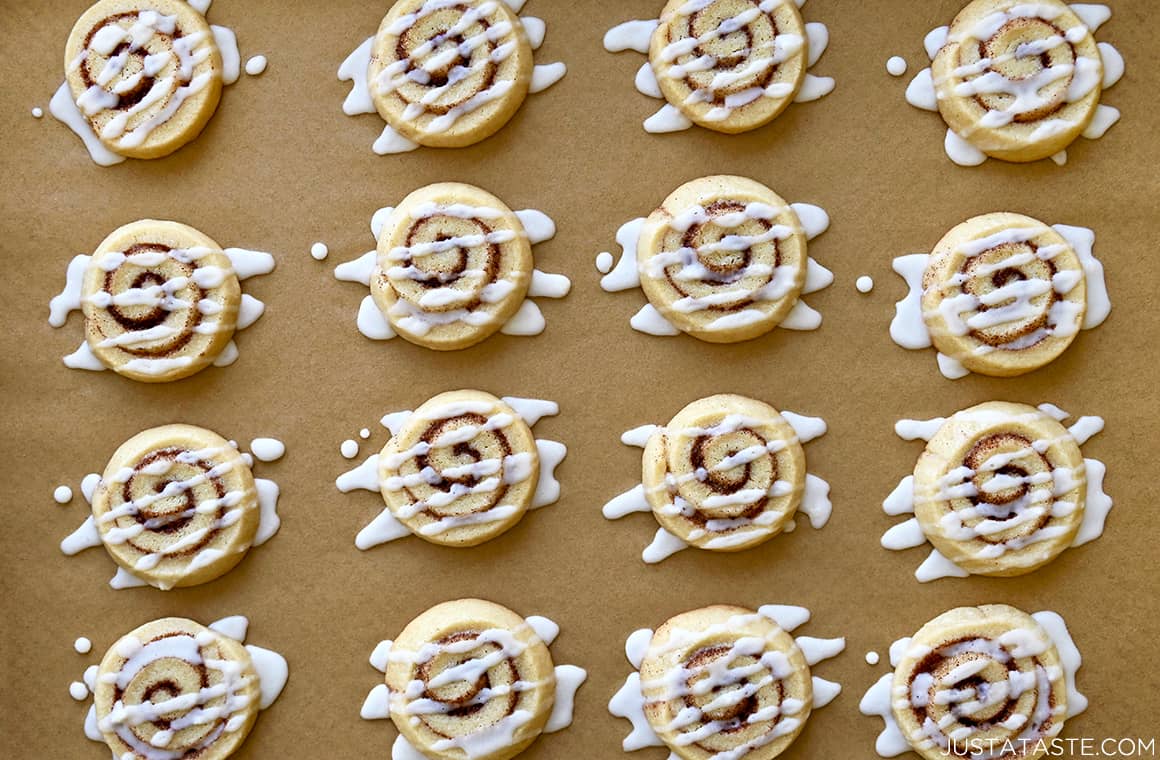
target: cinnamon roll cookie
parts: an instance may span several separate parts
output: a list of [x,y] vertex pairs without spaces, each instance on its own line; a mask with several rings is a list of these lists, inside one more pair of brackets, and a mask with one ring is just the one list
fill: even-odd
[[1012,576],[1028,573],[1047,563],[1069,547],[1080,546],[1101,536],[1112,501],[1103,491],[1104,463],[1083,457],[1079,447],[1105,426],[1102,417],[1080,417],[1069,428],[1060,423],[1070,415],[1049,403],[1036,407],[1006,402],[987,402],[955,413],[949,419],[903,420],[896,425],[897,434],[906,440],[923,439],[928,442],[912,474],[904,478],[882,506],[888,515],[914,514],[912,518],[890,529],[881,540],[886,549],[902,550],[930,543],[935,547],[915,575],[922,582],[950,576]]
[[188,619],[172,617],[151,621],[127,634],[112,645],[101,660],[86,671],[82,686],[94,695],[84,726],[87,738],[107,744],[117,760],[155,760],[191,757],[220,760],[230,757],[243,745],[261,711],[269,707],[280,694],[289,676],[286,660],[277,652],[244,643],[250,621],[236,615],[206,626]]
[[889,334],[896,343],[908,349],[936,348],[940,372],[953,380],[971,372],[1001,377],[1024,374],[1048,364],[1064,352],[1081,329],[1091,329],[1103,323],[1111,309],[1101,263],[1093,256],[1094,233],[1087,228],[1048,224],[1020,214],[1001,212],[972,217],[947,233],[930,254],[914,254],[894,259],[893,268],[909,285],[909,294],[897,304]]
[[380,492],[387,507],[356,537],[356,545],[363,550],[412,534],[432,543],[461,547],[474,546],[499,536],[519,522],[526,512],[556,502],[560,489],[553,472],[567,453],[563,443],[535,439],[531,429],[541,417],[559,413],[555,402],[507,397],[501,399],[479,390],[461,390],[439,394],[412,411],[389,413],[381,420],[392,436],[383,449],[337,479],[336,486],[343,493],[358,489]]
[[342,108],[347,115],[378,113],[387,124],[372,148],[379,155],[410,151],[420,147],[461,147],[474,144],[494,134],[513,117],[529,93],[544,91],[567,73],[564,63],[534,65],[533,56],[545,37],[545,24],[541,19],[517,15],[524,3],[507,0],[397,0],[383,20],[376,35],[365,40],[339,67],[338,78],[353,84]]
[[1058,164],[1066,163],[1066,149],[1079,137],[1099,139],[1121,116],[1117,109],[1100,103],[1103,91],[1113,86],[1124,73],[1124,62],[1118,51],[1108,43],[1096,43],[1094,33],[1112,14],[1106,5],[1086,4],[1069,5],[1061,0],[973,0],[959,13],[949,27],[934,29],[924,42],[933,64],[913,78],[905,97],[915,107],[940,113],[948,128],[944,145],[949,158],[959,165],[974,166],[991,157],[1014,162],[1028,162],[1050,157]]
[[519,754],[543,734],[562,730],[571,724],[574,696],[588,675],[583,669],[570,665],[555,666],[549,648],[559,632],[559,626],[544,617],[523,618],[501,605],[478,599],[459,599],[434,606],[410,622],[395,640],[380,642],[370,658],[371,665],[384,674],[386,679],[370,692],[360,714],[367,720],[391,718],[400,733],[392,750],[392,758],[443,760],[507,760]]
[[70,369],[108,370],[140,382],[166,382],[186,378],[213,364],[224,367],[236,360],[239,351],[233,340],[235,332],[253,324],[264,312],[265,304],[241,291],[240,281],[272,271],[276,263],[270,253],[223,247],[199,231],[181,223],[146,219],[125,225],[108,235],[92,255],[78,255],[69,263],[65,289],[50,302],[50,326],[63,327],[72,311],[84,311],[86,342],[63,360]]
[[669,0],[658,19],[629,21],[612,28],[604,37],[604,47],[612,53],[631,49],[648,55],[648,61],[638,70],[635,81],[639,93],[666,101],[666,105],[643,123],[646,131],[656,133],[680,131],[696,125],[726,134],[750,131],[773,121],[790,103],[817,100],[832,91],[835,80],[806,73],[824,53],[830,39],[825,24],[804,21],[798,8],[805,0]]
[[604,273],[600,287],[610,292],[642,287],[649,301],[629,322],[634,329],[653,335],[675,335],[683,332],[707,342],[728,343],[751,339],[779,327],[798,330],[817,329],[822,317],[800,299],[804,295],[823,289],[834,280],[831,273],[807,255],[807,242],[828,229],[829,218],[821,208],[806,203],[789,204],[765,185],[739,176],[708,176],[688,182],[673,192],[649,217],[635,219],[622,226],[615,237],[624,251],[614,267],[607,251],[597,257],[597,268]]
[[812,675],[811,667],[844,651],[845,638],[792,637],[791,633],[811,618],[808,610],[799,606],[765,605],[755,611],[739,606],[716,605],[678,614],[654,631],[642,628],[627,638],[626,653],[635,670],[608,705],[611,714],[631,720],[632,731],[622,744],[626,752],[653,746],[666,746],[677,759],[730,758],[736,760],[771,760],[784,752],[801,732],[813,709],[824,707],[840,693],[841,685]]
[[360,332],[370,339],[383,340],[399,336],[412,343],[436,350],[455,350],[472,346],[499,332],[512,335],[537,335],[545,329],[544,317],[532,297],[563,298],[572,288],[566,276],[543,272],[534,267],[532,246],[555,236],[555,224],[544,213],[531,209],[512,212],[499,198],[477,187],[460,183],[436,183],[411,192],[397,207],[380,209],[371,221],[372,232],[378,242],[377,249],[335,268],[336,279],[366,284],[371,290],[359,309],[357,322]]
[[911,638],[900,639],[889,648],[893,673],[884,674],[861,700],[861,713],[882,718],[886,726],[876,741],[877,754],[888,758],[911,751],[929,760],[951,757],[992,758],[996,760],[1035,760],[1046,756],[1067,720],[1086,710],[1088,700],[1076,689],[1075,677],[1082,660],[1062,618],[1055,612],[1026,613],[1004,604],[954,608],[929,621]]
[[635,512],[651,512],[660,525],[652,543],[642,552],[645,563],[656,563],[690,546],[713,551],[733,552],[751,548],[795,527],[799,509],[816,529],[824,526],[830,517],[829,485],[819,477],[807,473],[802,444],[826,433],[823,419],[781,412],[762,402],[736,395],[721,394],[694,401],[679,412],[666,426],[645,425],[626,432],[621,439],[625,444],[644,447],[642,483],[605,504],[603,514],[610,521]]
[[223,87],[237,80],[241,62],[234,33],[228,28],[210,25],[197,5],[178,0],[99,0],[80,17],[67,40],[64,58],[66,79],[50,103],[51,113],[81,137],[95,162],[107,166],[131,158],[149,159],[167,156],[198,136],[216,111]]
[[70,556],[90,547],[103,546],[120,569],[109,584],[115,588],[150,585],[165,590],[196,585],[216,579],[236,566],[251,547],[263,544],[277,532],[280,522],[276,511],[279,489],[274,481],[252,477],[253,455],[238,452],[235,445],[213,432],[193,425],[172,424],[143,431],[117,448],[101,476],[89,476],[81,488],[93,512],[78,529],[61,542],[61,551]]

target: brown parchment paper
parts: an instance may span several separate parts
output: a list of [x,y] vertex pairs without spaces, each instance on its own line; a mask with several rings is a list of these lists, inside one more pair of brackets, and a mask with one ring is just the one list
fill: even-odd
[[[1154,95],[1160,88],[1153,2],[1112,0],[1115,16],[1098,34],[1124,53],[1128,74],[1104,99],[1124,116],[1103,140],[1072,145],[1069,164],[955,166],[944,156],[942,121],[903,102],[904,86],[924,62],[922,36],[952,18],[961,0],[809,0],[805,15],[830,27],[831,45],[813,72],[837,77],[837,90],[819,102],[793,105],[769,127],[734,138],[701,130],[651,137],[640,124],[658,106],[631,86],[643,56],[604,52],[602,34],[623,19],[656,17],[662,0],[531,0],[524,11],[548,21],[540,62],[567,61],[563,82],[530,99],[500,134],[472,148],[378,157],[369,150],[382,121],[340,113],[347,87],[334,76],[344,56],[377,28],[387,0],[215,0],[209,19],[236,29],[244,57],[266,53],[270,69],[227,88],[218,113],[200,138],[170,158],[99,169],[64,125],[29,112],[44,107],[62,78],[62,44],[86,0],[0,1],[0,140],[2,282],[3,528],[0,532],[0,756],[103,759],[107,752],[81,735],[85,706],[70,699],[67,686],[118,636],[146,620],[175,613],[207,622],[232,613],[251,617],[250,641],[280,651],[290,662],[290,681],[238,758],[388,757],[394,726],[358,719],[360,703],[379,677],[366,661],[373,646],[433,603],[464,596],[485,597],[562,624],[554,658],[589,669],[571,729],[539,739],[526,758],[616,758],[628,726],[605,706],[630,669],[622,651],[626,635],[684,610],[713,602],[805,604],[814,614],[802,634],[847,637],[847,651],[814,671],[843,685],[841,697],[815,714],[785,758],[871,758],[880,721],[858,714],[859,697],[884,671],[888,644],[953,605],[1000,602],[1063,613],[1085,658],[1079,681],[1092,707],[1066,727],[1066,736],[1149,736],[1157,732],[1157,486],[1156,235],[1159,153]],[[1023,578],[916,582],[912,573],[927,551],[886,552],[878,538],[893,523],[879,505],[922,449],[893,435],[896,418],[941,416],[986,399],[1055,403],[1072,413],[1104,415],[1108,428],[1083,448],[1108,464],[1106,488],[1116,501],[1104,537]],[[737,346],[641,335],[627,325],[644,295],[603,293],[592,261],[626,219],[646,214],[681,182],[708,173],[740,173],[767,183],[788,200],[821,204],[834,221],[809,252],[836,274],[835,285],[808,298],[826,320],[815,333],[782,331]],[[929,249],[954,223],[993,209],[1094,228],[1115,307],[1110,318],[1046,369],[1020,379],[942,379],[932,351],[908,352],[891,343],[886,329],[905,284],[889,268],[893,256]],[[532,339],[498,336],[464,352],[435,353],[398,340],[376,344],[357,334],[353,319],[365,289],[333,279],[333,267],[372,248],[369,216],[419,186],[444,179],[479,183],[515,208],[539,207],[558,222],[559,235],[535,249],[539,266],[571,276],[574,292],[564,301],[541,301],[549,328]],[[562,498],[493,542],[468,551],[441,548],[410,538],[360,553],[353,535],[384,506],[373,493],[339,494],[332,481],[349,466],[337,447],[364,426],[375,431],[363,455],[386,441],[378,417],[458,386],[558,400],[562,413],[539,424],[537,435],[566,442]],[[139,429],[176,420],[200,424],[242,442],[267,434],[287,442],[285,459],[255,469],[282,486],[282,531],[218,582],[174,592],[108,589],[114,565],[100,548],[66,559],[57,544],[86,517],[78,482]],[[239,337],[240,360],[175,384],[151,386],[61,366],[83,336],[78,314],[59,331],[47,326],[47,302],[63,285],[66,264],[122,223],[147,216],[184,220],[227,245],[274,251],[279,268],[244,287],[269,305],[265,317]],[[749,394],[785,409],[825,417],[831,431],[806,449],[809,469],[832,483],[833,519],[733,556],[689,550],[653,567],[639,559],[657,524],[644,514],[609,523],[599,513],[604,501],[639,482],[640,451],[619,444],[620,432],[639,423],[662,423],[690,400],[722,390]],[[907,77],[891,78],[883,65],[895,53],[911,62]],[[67,507],[53,503],[53,488],[65,482],[79,493]],[[71,642],[81,634],[94,640],[93,654],[76,655]],[[861,273],[877,281],[869,296],[853,289]],[[325,263],[308,255],[319,239],[332,249]],[[878,668],[864,663],[868,649],[884,655]]]

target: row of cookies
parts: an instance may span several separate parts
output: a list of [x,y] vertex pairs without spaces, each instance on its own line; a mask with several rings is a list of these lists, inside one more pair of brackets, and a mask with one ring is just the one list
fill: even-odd
[[[904,439],[928,441],[915,467],[882,502],[887,516],[913,515],[886,532],[881,542],[886,549],[901,550],[931,544],[931,553],[915,574],[920,581],[966,575],[1007,576],[1029,573],[1071,548],[1100,537],[1113,502],[1103,490],[1104,463],[1083,456],[1080,446],[1104,427],[1102,418],[1085,416],[1064,427],[1068,414],[1057,407],[987,401],[944,418],[899,421],[896,432]],[[605,503],[602,514],[611,521],[636,512],[650,513],[660,526],[641,558],[651,564],[690,547],[712,552],[735,552],[753,548],[795,528],[802,518],[819,530],[831,517],[830,486],[808,471],[803,445],[826,432],[824,420],[777,409],[761,401],[724,393],[691,402],[664,425],[647,424],[625,432],[622,442],[643,448],[641,482]],[[92,514],[60,544],[66,555],[102,545],[119,567],[111,585],[117,588],[148,585],[164,589],[202,584],[230,571],[250,548],[271,539],[279,528],[277,483],[252,476],[256,461],[277,458],[285,449],[273,439],[255,441],[249,453],[213,432],[190,425],[168,425],[139,433],[117,449],[102,473],[86,476],[81,488]],[[554,402],[462,390],[440,394],[414,409],[387,413],[381,423],[391,432],[387,445],[335,480],[339,491],[367,490],[382,495],[382,512],[358,532],[355,544],[364,550],[412,535],[446,547],[472,547],[504,534],[533,510],[555,503],[562,490],[554,472],[568,451],[563,443],[537,438],[532,429],[541,418],[559,412]]]
[[[1066,148],[1079,137],[1100,138],[1120,117],[1118,110],[1099,101],[1124,73],[1123,59],[1111,44],[1096,41],[1093,34],[1112,14],[1106,6],[1047,0],[973,0],[948,25],[934,30],[924,41],[932,62],[909,85],[906,99],[916,107],[939,112],[947,125],[945,148],[954,162],[972,166],[992,157],[1010,161],[1066,160]],[[519,16],[525,0],[398,0],[386,15],[376,34],[366,39],[341,65],[338,76],[354,85],[342,108],[349,115],[378,113],[387,123],[373,149],[380,154],[404,152],[423,146],[458,147],[478,142],[505,126],[529,94],[548,88],[566,74],[564,63],[534,64],[534,52],[544,40],[546,24],[541,19]],[[234,33],[205,21],[211,0],[100,0],[78,20],[65,47],[65,80],[49,110],[80,135],[99,164],[168,155],[198,135],[217,109],[223,86],[237,79],[240,59]],[[805,0],[670,0],[656,19],[627,21],[608,32],[603,40],[608,51],[635,50],[649,55],[635,77],[637,90],[666,104],[643,124],[649,132],[672,132],[698,125],[724,134],[748,131],[771,122],[791,103],[818,99],[834,89],[834,79],[808,73],[830,43],[825,24],[804,21],[799,8]]]
[[[772,760],[795,741],[814,710],[827,706],[842,690],[841,684],[814,675],[811,668],[845,650],[845,639],[792,635],[812,617],[805,607],[768,604],[754,609],[722,603],[677,614],[655,629],[641,629],[628,636],[624,649],[633,671],[607,705],[611,714],[631,721],[632,729],[621,745],[626,752],[658,745],[682,760]],[[1061,616],[1048,610],[1030,615],[1012,606],[992,604],[948,610],[889,647],[892,672],[882,675],[861,700],[860,712],[885,720],[875,749],[889,757],[911,750],[930,760],[952,756],[1006,756],[1039,757],[1052,751],[1066,721],[1087,709],[1087,700],[1075,686],[1082,659]],[[391,751],[392,760],[510,760],[544,735],[572,725],[574,696],[588,676],[582,667],[555,664],[549,649],[561,627],[543,616],[524,617],[498,603],[463,598],[431,607],[406,625],[396,638],[378,643],[369,661],[383,676],[365,698],[360,714],[366,720],[391,719],[399,732]],[[117,758],[230,757],[244,742],[262,709],[269,707],[287,682],[288,664],[278,653],[243,643],[249,626],[245,617],[230,617],[207,626],[179,617],[148,622],[118,640],[72,689],[78,701],[94,695],[84,729],[88,738],[106,743]]]
[[[615,235],[623,250],[618,262],[606,251],[595,259],[605,291],[641,288],[649,301],[629,322],[634,329],[657,336],[684,334],[713,343],[740,342],[776,329],[806,330],[819,328],[823,319],[802,297],[829,286],[834,276],[809,254],[809,241],[829,227],[829,215],[817,205],[787,202],[767,186],[742,176],[707,176],[687,182],[670,194],[648,217],[627,221]],[[1091,229],[1059,224],[1052,226],[1022,214],[999,212],[974,217],[954,227],[926,254],[905,255],[893,262],[911,290],[899,304],[889,332],[897,344],[913,349],[935,346],[942,374],[956,378],[972,372],[995,376],[1018,375],[1042,367],[1062,354],[1079,332],[1102,324],[1111,308],[1101,264],[1093,252],[1095,236]],[[370,288],[358,311],[357,328],[370,339],[383,340],[397,336],[437,351],[471,347],[497,332],[535,336],[546,326],[535,298],[564,298],[572,288],[569,278],[537,269],[531,247],[555,235],[556,226],[545,213],[532,209],[513,211],[495,195],[463,183],[436,183],[411,192],[397,206],[380,209],[370,222],[377,248],[335,269],[335,277]],[[271,254],[221,246],[204,234],[180,223],[144,220],[117,228],[89,255],[76,256],[69,265],[66,287],[51,303],[50,325],[63,326],[71,310],[84,311],[86,342],[64,361],[70,367],[113,370],[136,380],[156,382],[184,378],[212,364],[230,364],[238,354],[232,336],[262,315],[263,303],[241,291],[241,281],[275,268]]]

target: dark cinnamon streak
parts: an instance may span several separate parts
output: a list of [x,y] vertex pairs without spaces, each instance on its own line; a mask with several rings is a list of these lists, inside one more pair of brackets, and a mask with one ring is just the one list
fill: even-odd
[[[491,670],[502,669],[501,685],[505,683],[511,684],[521,679],[518,666],[514,658],[509,657],[482,674],[477,680],[455,695],[448,695],[444,689],[437,691],[425,687],[422,697],[451,706],[444,715],[460,718],[468,718],[477,713],[493,701],[501,699],[505,701],[505,716],[514,713],[519,700],[519,693],[514,690],[503,696],[496,696],[486,703],[472,704],[483,690],[494,688]],[[449,663],[441,662],[439,656],[418,666],[417,678],[425,684],[444,670],[482,656],[499,647],[489,642]],[[459,631],[439,639],[436,643],[443,646],[480,637],[480,631]],[[439,730],[427,719],[423,718],[424,723],[433,733],[444,738],[456,738]]]
[[[485,416],[469,412],[450,419],[433,422],[423,433],[420,440],[429,444],[436,440],[448,428],[457,423],[482,426],[488,420]],[[416,456],[416,465],[420,471],[430,466],[440,474],[440,481],[432,486],[444,492],[450,492],[453,485],[472,487],[480,483],[480,477],[468,474],[454,479],[442,475],[441,468],[432,464],[430,452]],[[454,456],[478,462],[485,458],[485,454],[469,442],[462,442],[452,446],[451,451]],[[500,484],[494,491],[489,492],[489,499],[486,505],[474,511],[485,512],[501,503],[508,490],[508,485],[503,482],[501,463]],[[492,433],[501,450],[501,460],[512,453],[511,443],[501,430],[487,431]],[[435,519],[447,516],[436,508],[428,507],[423,513]],[[407,488],[406,493],[413,502],[422,499]]]
[[[186,322],[176,336],[160,345],[149,347],[121,345],[118,349],[134,356],[153,358],[167,356],[183,349],[195,337],[194,328],[200,322],[201,312],[194,306],[186,310]],[[165,323],[172,313],[159,304],[153,307],[145,315],[133,316],[115,304],[110,304],[106,310],[110,317],[127,332],[142,331]],[[136,275],[129,283],[127,289],[141,288],[162,285],[169,279],[152,270],[144,270]],[[126,256],[143,253],[158,252],[168,254],[173,250],[170,246],[158,243],[137,243],[123,251]],[[102,289],[113,295],[121,291],[116,280],[119,269],[105,273]],[[185,287],[191,291],[194,304],[205,296],[205,291],[190,279]],[[182,262],[168,256],[167,261],[180,268],[188,278],[192,273],[196,264]]]
[[[990,60],[1003,55],[1010,55],[1015,52],[1008,46],[1002,46],[1001,42],[1009,33],[1018,41],[1020,37],[1019,31],[1035,27],[1046,27],[1045,37],[1057,36],[1064,40],[1061,44],[1068,44],[1073,63],[1076,54],[1066,38],[1066,31],[1050,21],[1040,18],[1019,17],[1009,20],[990,39],[977,41],[977,50],[980,58]],[[1031,123],[1041,120],[1062,109],[1066,102],[1065,98],[1060,98],[1037,109],[1014,115],[1013,121],[1017,123]],[[1048,50],[1035,56],[1041,68],[1046,69],[1053,63]],[[983,110],[991,110],[992,106],[987,100],[984,94],[974,94],[973,99]],[[1008,79],[1022,80],[1031,76],[1013,77],[991,65],[985,70],[995,72]],[[1025,56],[1018,60],[1025,60],[1033,56]],[[997,45],[1002,49],[994,49]]]
[[[194,510],[200,503],[191,489],[184,489],[177,498],[181,500],[181,508],[176,510],[154,511],[149,507],[142,508],[137,513],[118,519],[143,524],[147,533],[160,534],[180,534],[198,515],[185,515]],[[173,447],[153,452],[135,463],[133,475],[122,485],[121,492],[122,503],[133,502],[134,482],[138,474],[150,464],[163,460],[173,461],[180,453],[189,453],[184,449]],[[194,555],[214,540],[219,532],[211,530],[199,541],[180,552],[168,553],[166,557],[185,557]],[[221,499],[225,497],[227,490],[221,478],[215,478],[206,482],[214,489],[214,498]],[[213,462],[199,460],[195,463],[182,463],[208,473],[217,464]],[[153,493],[161,493],[173,479],[162,479],[153,485]],[[151,549],[136,543],[133,537],[126,542],[141,553],[150,553]],[[226,508],[221,503],[212,516],[199,515],[207,519],[220,519]]]
[[[487,18],[482,17],[471,27],[458,34],[448,34],[460,16],[471,9],[466,4],[447,7],[417,22],[399,36],[395,48],[396,60],[410,60],[409,71],[417,68],[420,62],[412,59],[411,52],[424,44],[431,43],[434,50],[428,55],[437,55],[449,46],[459,47],[470,37],[485,33],[492,26]],[[496,46],[495,41],[487,40],[485,44],[475,48],[469,55],[484,59],[482,84],[463,97],[453,102],[443,102],[427,104],[422,104],[425,112],[441,115],[460,105],[478,93],[492,86],[498,72],[498,65],[490,61],[490,55]],[[425,94],[427,88],[439,88],[448,84],[452,70],[458,67],[471,67],[473,60],[458,54],[438,70],[430,72],[430,79],[426,84],[408,80],[408,84],[421,84],[424,90],[416,99],[408,98],[401,88],[396,88],[393,93],[408,104],[417,102]],[[421,23],[436,24],[441,31],[434,35],[426,34],[418,28]],[[439,22],[435,17],[448,14],[452,18]],[[475,27],[482,27],[482,32]]]
[[[752,716],[762,708],[763,703],[755,694],[722,709],[702,712],[702,722],[718,721],[723,724],[719,732],[726,735],[751,729],[755,724],[749,722]],[[687,670],[701,670],[706,668],[714,661],[728,655],[732,647],[725,645],[719,645],[699,649],[681,667]],[[682,697],[685,706],[701,710],[703,706],[734,687],[726,686],[718,687],[699,698],[691,693],[698,680],[695,673],[686,680],[686,691],[691,692]],[[772,691],[772,700],[779,704],[786,698],[784,683],[775,678],[770,685],[763,687],[763,691]],[[774,718],[761,721],[765,727],[765,733],[771,732],[786,716],[779,714]],[[711,754],[715,754],[721,750],[698,742],[697,747]]]
[[[753,49],[755,37],[749,25],[714,40],[709,44],[725,45],[743,40],[743,44],[734,44],[734,52],[723,54],[710,51],[700,44],[687,56],[691,59],[695,59],[708,54],[717,60],[713,71],[719,71],[739,68],[748,62]],[[767,66],[759,75],[752,75],[741,82],[730,87],[712,91],[713,99],[703,102],[724,105],[726,96],[734,92],[755,87],[765,88],[770,84],[778,72],[780,64]],[[696,30],[698,21],[702,15],[709,15],[702,9],[686,17],[687,21],[683,24],[684,30],[691,37],[697,37]],[[770,25],[772,38],[776,38],[780,31],[775,17],[767,13],[764,17]],[[690,90],[699,91],[704,89],[694,81],[693,76],[688,74],[682,79]],[[668,34],[668,45],[683,38],[674,35],[671,23],[667,28]]]
[[[138,83],[131,89],[118,95],[118,104],[111,111],[126,111],[139,103],[153,88],[156,78],[144,74]],[[85,38],[83,46],[85,50],[91,50],[92,39],[99,30],[111,24],[115,24],[126,20],[135,21],[139,15],[134,12],[126,12],[109,16],[91,27]],[[129,51],[132,57],[138,59],[142,67],[147,54],[142,48],[133,48],[129,42],[122,42],[112,52],[110,57]],[[80,66],[81,78],[87,88],[97,84],[90,61],[86,58]],[[186,35],[177,25],[173,36],[154,30],[154,36],[162,36],[174,41]],[[162,109],[168,101],[168,95],[156,105]],[[117,83],[118,79],[114,79],[111,84]]]
[[[169,678],[163,677],[155,681],[149,681],[142,692],[141,699],[132,704],[141,704],[145,702],[160,702],[209,687],[209,671],[204,663],[194,663],[182,660],[183,664],[197,676],[198,681],[195,689],[183,689],[181,685]],[[184,717],[185,713],[178,715],[162,715],[143,725],[158,730],[168,730],[173,720],[179,717]],[[194,760],[204,754],[205,748],[190,749],[181,755],[182,760]],[[148,678],[151,670],[166,660],[160,660],[147,666],[134,677],[131,685],[139,678],[144,677]],[[187,636],[185,633],[175,632],[158,636],[145,643],[147,645],[167,638]],[[114,685],[114,703],[122,701],[127,690]],[[148,737],[136,730],[137,726],[133,726],[134,732],[138,739],[148,746]],[[219,719],[217,723],[224,722]]]
[[[422,271],[423,278],[415,281],[424,289],[435,289],[456,281],[468,267],[468,251],[458,247],[454,252],[456,257],[452,266],[430,271],[423,269],[414,257],[408,257],[405,263]],[[484,275],[483,282],[491,283],[496,280],[499,270],[502,254],[499,246],[494,243],[485,243],[486,261],[483,267]],[[409,229],[405,243],[408,248],[415,245],[428,225],[438,227],[447,216],[435,215],[418,221]],[[485,237],[493,232],[493,228],[480,219],[461,219],[455,216],[451,221],[472,223],[478,230],[479,234]],[[454,308],[476,309],[482,304],[477,296],[466,304],[459,304]],[[435,242],[442,242],[458,236],[440,232],[435,235]]]
[[[999,334],[995,328],[970,329],[969,334],[980,343],[999,348],[1048,326],[1048,319],[1051,306],[1060,299],[1053,287],[1042,297],[1047,299],[1035,319],[1014,325],[1001,325],[1005,330]],[[1035,256],[1034,265],[1047,267],[1046,279],[1050,282],[1058,270],[1050,259],[1041,259],[1038,255],[1039,246],[1031,240],[1018,244],[1007,244],[990,249],[980,254],[966,259],[958,271],[967,278],[963,285],[963,291],[978,296],[972,286],[978,279],[972,273],[977,263],[983,261],[986,255],[997,251],[1010,257],[1026,248]],[[1017,267],[1006,267],[989,274],[982,282],[1000,288],[1014,281],[1022,281],[1030,278]],[[1005,307],[1012,302],[1008,301],[995,305],[979,304],[978,311],[984,312]],[[1042,342],[1044,337],[1027,348]]]

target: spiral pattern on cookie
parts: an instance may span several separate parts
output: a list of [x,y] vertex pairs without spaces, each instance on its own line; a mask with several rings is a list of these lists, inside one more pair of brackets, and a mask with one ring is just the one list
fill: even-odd
[[959,13],[949,29],[948,40],[933,60],[932,73],[940,112],[950,129],[988,155],[1012,161],[1031,161],[1055,155],[1080,135],[1094,116],[1102,91],[1103,63],[1097,43],[1080,18],[1062,0],[1040,0],[1032,4],[1018,0],[974,0]]
[[460,349],[481,341],[498,331],[519,309],[527,294],[533,270],[530,242],[520,219],[498,198],[478,188],[458,183],[440,183],[419,189],[408,196],[394,209],[379,239],[377,269],[371,280],[372,297],[395,331],[408,340],[438,350]]
[[745,608],[720,605],[685,613],[672,618],[657,630],[640,667],[641,689],[645,702],[645,715],[659,738],[680,758],[724,757],[768,760],[780,754],[801,731],[813,706],[813,684],[807,660],[791,636],[771,620]]
[[929,622],[914,636],[895,670],[891,693],[893,715],[912,749],[929,760],[961,755],[974,756],[966,747],[994,748],[993,758],[1036,758],[1044,756],[1037,743],[1057,736],[1068,712],[1068,692],[1058,650],[1050,635],[1034,617],[1005,604],[953,609]]
[[115,152],[129,157],[152,158],[169,154],[197,136],[217,108],[222,87],[222,58],[209,25],[201,14],[181,0],[100,0],[79,19],[67,43],[65,56],[66,76],[76,104],[104,145]]
[[479,391],[457,391],[438,395],[419,407],[384,448],[379,458],[381,490],[385,501],[394,516],[417,535],[429,541],[446,545],[471,546],[496,537],[517,523],[533,502],[541,464],[532,430],[512,408],[498,398]]
[[929,442],[914,471],[915,513],[926,536],[945,557],[969,572],[987,575],[1021,575],[1046,563],[1072,544],[1084,517],[1086,486],[1086,465],[1075,438],[1060,423],[1035,407],[1003,402],[989,402],[958,412],[945,422]]
[[662,13],[660,24],[653,36],[648,56],[664,98],[697,124],[722,132],[739,132],[753,129],[772,120],[792,101],[804,79],[808,62],[808,38],[798,8],[791,0],[671,0]]
[[162,588],[194,585],[218,577],[236,565],[254,541],[260,517],[256,488],[249,466],[230,443],[211,431],[188,425],[169,425],[144,431],[127,441],[114,453],[92,497],[93,518],[106,550],[119,565],[141,579]]
[[259,708],[259,680],[249,653],[242,644],[190,620],[168,617],[147,624],[122,637],[107,651],[99,667],[94,694],[97,725],[116,758],[123,760],[175,760],[194,756],[202,760],[225,760],[240,747],[254,724]]
[[391,645],[385,681],[390,693],[390,714],[399,730],[412,745],[429,757],[484,757],[495,760],[513,757],[542,733],[555,701],[555,669],[547,646],[524,620],[507,608],[484,600],[466,599],[437,605],[413,620]]
[[374,42],[369,75],[370,94],[380,115],[399,133],[420,144],[436,147],[456,147],[473,143],[493,134],[509,120],[527,96],[533,65],[533,52],[520,19],[503,0],[399,0],[384,19]]
[[795,431],[773,407],[758,401],[734,395],[719,395],[695,401],[679,412],[667,426],[650,437],[643,456],[643,482],[645,495],[659,523],[672,534],[694,546],[717,551],[736,551],[754,546],[782,532],[801,504],[806,474],[804,454]]
[[695,337],[712,342],[731,342],[757,336],[776,327],[797,303],[807,272],[806,235],[797,214],[789,204],[764,185],[742,177],[716,176],[690,181],[676,190],[646,220],[638,241],[637,262],[641,285],[653,306],[672,324]]
[[1041,221],[1015,213],[992,213],[972,218],[954,228],[935,246],[923,278],[922,314],[937,350],[959,361],[967,369],[988,375],[1009,376],[1031,371],[1055,359],[1069,346],[1083,325],[1087,302],[1085,269],[1075,250],[1061,234]]
[[143,382],[171,381],[191,375],[211,364],[233,336],[242,292],[231,262],[216,242],[191,227],[173,222],[144,220],[123,226],[107,236],[92,256],[83,279],[81,298],[88,345],[101,362],[118,373]]

